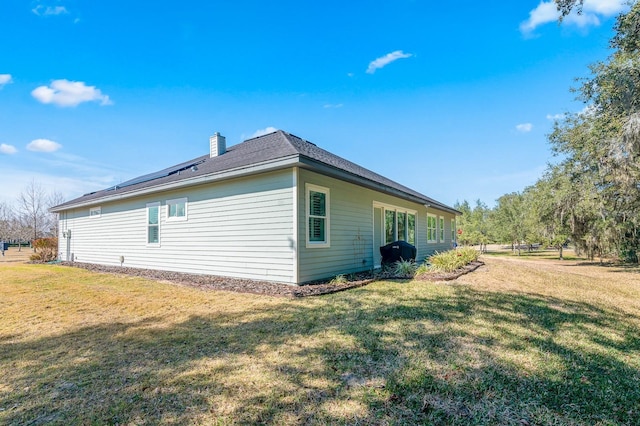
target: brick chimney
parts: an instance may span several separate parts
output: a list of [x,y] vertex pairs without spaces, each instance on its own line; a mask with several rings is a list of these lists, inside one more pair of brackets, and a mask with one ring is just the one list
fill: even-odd
[[212,158],[224,154],[226,151],[226,138],[217,132],[212,136],[210,138],[210,157]]

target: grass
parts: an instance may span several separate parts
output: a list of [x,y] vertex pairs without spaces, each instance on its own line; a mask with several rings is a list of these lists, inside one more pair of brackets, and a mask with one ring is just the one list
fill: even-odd
[[556,261],[485,257],[486,266],[450,285],[425,282],[378,282],[350,291],[315,298],[289,299],[199,290],[139,279],[92,273],[78,269],[46,265],[0,264],[0,424],[283,424],[628,425],[640,424],[640,287],[637,270]]
[[[485,254],[490,256],[509,257],[515,256],[524,259],[540,259],[559,260],[559,250],[551,248],[546,249],[540,248],[529,251],[528,249],[521,249],[519,255],[517,249],[513,251],[509,248],[504,248],[505,246],[492,245]],[[576,255],[573,249],[563,249],[563,260],[570,261],[575,261],[579,260],[586,261],[586,258],[582,257]]]

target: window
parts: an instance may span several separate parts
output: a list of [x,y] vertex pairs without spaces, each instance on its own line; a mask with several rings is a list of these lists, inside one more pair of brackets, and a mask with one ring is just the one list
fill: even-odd
[[428,214],[427,217],[427,241],[430,242],[436,242],[437,236],[437,223],[436,216],[434,215]]
[[416,217],[415,214],[409,213],[408,212],[407,219],[407,242],[413,245],[415,245],[415,221]]
[[178,220],[187,220],[187,198],[181,198],[179,199],[167,200],[167,220],[171,221]]
[[384,206],[384,228],[385,244],[400,240],[406,241],[411,244],[415,245],[415,213],[413,212],[390,206]]
[[455,219],[451,219],[451,241],[453,244],[456,240],[456,228]]
[[89,215],[89,216],[93,218],[102,216],[101,215],[101,207],[92,207],[94,208],[90,208]]
[[160,203],[156,202],[147,204],[147,243],[150,245],[159,245],[159,225],[160,227],[159,221]]
[[395,210],[385,210],[385,244],[388,244],[397,240],[396,235],[396,214]]
[[330,210],[329,199],[329,189],[308,184],[306,186],[306,205],[307,227],[307,247],[328,247],[330,243],[329,240],[329,214]]
[[445,228],[444,226],[445,222],[444,217],[440,216],[439,219],[439,240],[440,242],[444,242],[445,240]]
[[407,212],[397,212],[397,226],[398,234],[397,232],[398,240],[400,240],[407,241],[407,237],[406,232],[407,228],[406,223]]

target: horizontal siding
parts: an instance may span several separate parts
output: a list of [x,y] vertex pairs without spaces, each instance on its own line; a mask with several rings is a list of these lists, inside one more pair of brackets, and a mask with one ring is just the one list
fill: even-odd
[[[453,215],[448,213],[352,184],[306,170],[300,170],[299,178],[298,207],[299,273],[300,282],[304,282],[331,277],[340,274],[347,274],[372,269],[374,265],[374,250],[378,251],[383,242],[374,240],[373,210],[374,202],[416,211],[416,237],[417,261],[422,261],[436,251],[445,251],[452,247],[450,236],[450,221]],[[328,188],[330,192],[330,247],[306,248],[306,183]],[[445,241],[429,244],[426,239],[427,229],[427,212],[445,217]]]
[[[102,215],[98,218],[88,216],[88,208],[63,213],[60,223],[61,229],[72,229],[71,249],[76,261],[119,266],[120,256],[124,256],[124,266],[217,275],[292,283],[295,281],[293,270],[294,255],[293,204],[292,171],[281,171],[250,178],[237,179],[217,184],[211,184],[101,205]],[[147,246],[146,203],[160,202],[160,246]],[[166,219],[166,199],[188,198],[186,221],[172,221]],[[63,259],[66,249],[66,240],[61,240],[60,247]]]

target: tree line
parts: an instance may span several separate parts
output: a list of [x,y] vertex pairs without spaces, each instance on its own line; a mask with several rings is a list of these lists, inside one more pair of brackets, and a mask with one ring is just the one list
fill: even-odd
[[[615,256],[628,262],[637,263],[640,249],[640,6],[637,1],[631,3],[629,11],[618,16],[610,44],[613,53],[604,61],[590,65],[591,77],[579,79],[579,87],[572,89],[585,104],[583,112],[565,114],[563,119],[556,121],[548,139],[554,153],[561,160],[549,166],[543,177],[522,191],[503,195],[492,210],[479,200],[472,206],[465,201],[455,206],[464,214],[459,221],[461,232],[459,243],[482,244],[492,241],[516,245],[540,243],[562,249],[565,243],[571,242],[579,253],[589,258]],[[580,1],[556,0],[559,9],[565,17],[572,9],[581,5]]]
[[0,241],[16,243],[20,246],[24,243],[28,243],[41,238],[58,238],[57,213],[49,213],[49,208],[62,203],[64,199],[63,195],[56,191],[49,192],[33,179],[20,193],[14,203],[0,202]]

